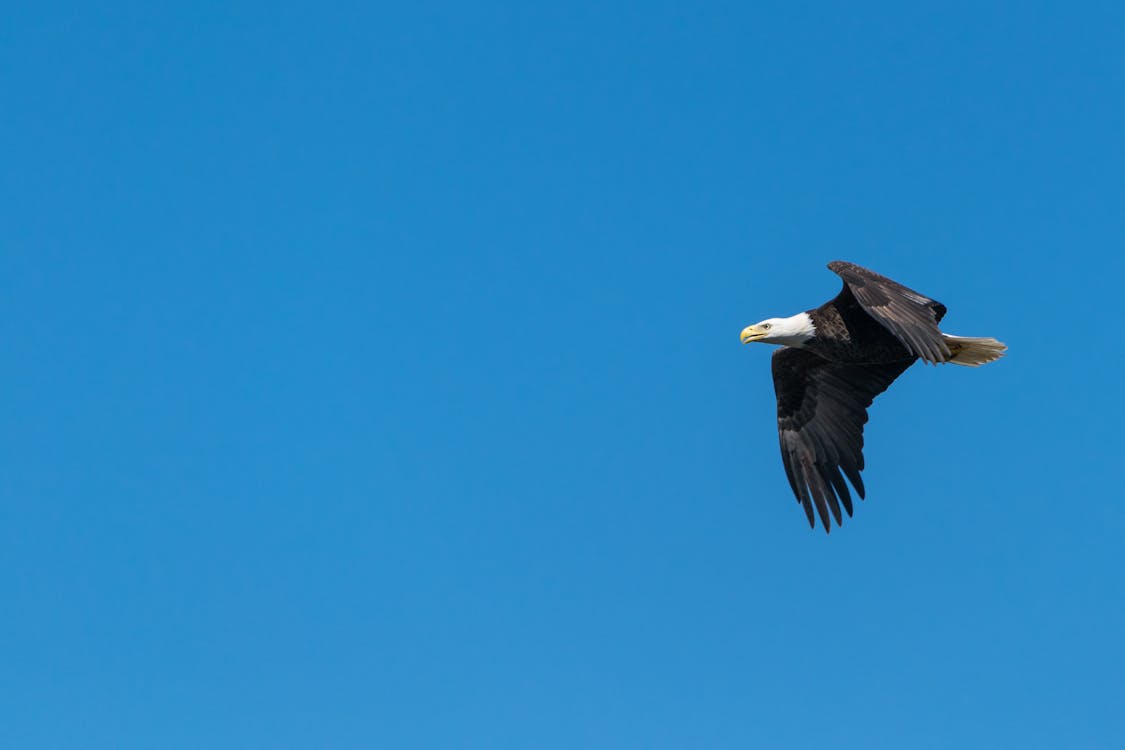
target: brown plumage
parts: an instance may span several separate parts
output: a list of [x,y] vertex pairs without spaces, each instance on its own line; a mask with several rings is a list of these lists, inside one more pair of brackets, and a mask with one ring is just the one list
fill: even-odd
[[974,366],[998,359],[1007,348],[995,339],[958,337],[943,333],[938,326],[947,311],[944,305],[872,271],[847,262],[836,261],[827,265],[845,281],[839,295],[819,307],[786,319],[770,319],[744,329],[742,341],[783,344],[772,357],[772,369],[778,408],[778,429],[783,465],[792,490],[813,527],[818,516],[827,533],[833,517],[840,526],[844,512],[851,516],[854,508],[845,476],[862,500],[866,495],[860,472],[864,469],[863,428],[871,402],[917,360]]

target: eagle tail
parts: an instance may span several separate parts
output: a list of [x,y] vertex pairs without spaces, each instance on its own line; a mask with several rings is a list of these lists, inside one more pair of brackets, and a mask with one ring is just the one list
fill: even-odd
[[975,367],[997,360],[1006,352],[1007,348],[1005,344],[993,338],[983,337],[964,337],[947,334],[941,334],[952,355],[948,361],[959,365]]

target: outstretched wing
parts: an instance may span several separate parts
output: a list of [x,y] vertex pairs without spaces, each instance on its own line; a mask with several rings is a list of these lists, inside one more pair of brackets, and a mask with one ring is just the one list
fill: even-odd
[[826,531],[830,531],[829,508],[838,525],[842,525],[841,502],[849,517],[853,511],[852,500],[843,477],[847,476],[862,500],[865,494],[860,472],[863,468],[863,426],[867,421],[866,409],[914,360],[874,365],[856,365],[832,362],[802,349],[781,348],[772,356],[772,370],[778,405],[778,427],[782,459],[791,488],[804,509],[811,526],[815,527],[813,512],[814,504]]
[[828,263],[828,268],[840,276],[845,283],[845,290],[850,292],[865,312],[887,329],[913,354],[931,363],[948,361],[952,356],[937,325],[946,312],[944,305],[879,274],[854,264],[842,261]]

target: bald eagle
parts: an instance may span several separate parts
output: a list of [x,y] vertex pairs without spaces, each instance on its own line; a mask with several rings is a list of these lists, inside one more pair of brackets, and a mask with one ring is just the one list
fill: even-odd
[[770,318],[745,328],[740,334],[742,343],[760,342],[782,345],[772,356],[772,372],[777,402],[779,439],[783,464],[791,489],[804,510],[811,527],[815,528],[814,507],[827,534],[831,528],[830,515],[842,526],[841,505],[850,518],[854,507],[844,475],[862,500],[866,494],[860,473],[864,466],[863,429],[872,400],[889,387],[894,380],[919,359],[927,363],[950,363],[974,367],[999,359],[1007,347],[996,339],[953,336],[942,332],[937,326],[947,311],[944,305],[870,270],[848,262],[834,261],[827,266],[844,280],[840,294],[820,307],[785,318]]

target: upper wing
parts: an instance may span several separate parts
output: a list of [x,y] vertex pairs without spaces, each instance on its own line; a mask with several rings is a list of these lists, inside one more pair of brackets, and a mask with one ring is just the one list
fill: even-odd
[[863,468],[863,426],[867,420],[866,409],[914,360],[874,365],[854,365],[831,362],[807,351],[793,348],[781,348],[772,356],[772,370],[778,405],[778,430],[783,464],[793,492],[804,508],[811,526],[815,526],[813,511],[814,504],[826,531],[830,530],[829,507],[838,525],[842,525],[840,501],[849,516],[853,513],[852,501],[841,471],[846,475],[862,499],[866,493],[859,473]]
[[913,354],[931,363],[949,361],[951,354],[937,325],[947,310],[943,305],[875,272],[848,262],[835,261],[828,264],[828,268],[840,276],[845,281],[845,290],[850,292],[865,312],[887,329]]

